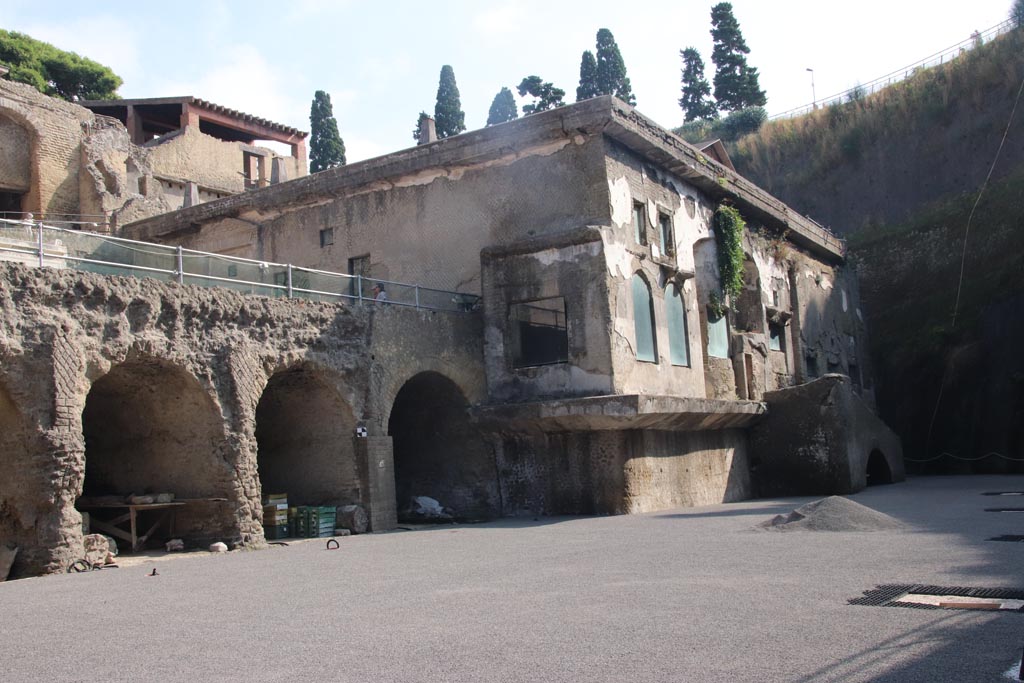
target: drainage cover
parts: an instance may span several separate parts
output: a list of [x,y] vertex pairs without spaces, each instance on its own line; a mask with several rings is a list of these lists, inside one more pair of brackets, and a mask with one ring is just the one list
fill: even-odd
[[880,585],[873,590],[865,591],[862,597],[847,600],[852,605],[905,607],[920,609],[959,609],[1005,611],[1024,613],[1024,589],[961,587],[963,586],[948,587],[918,584],[902,584],[900,585]]
[[1007,492],[986,492],[981,495],[987,496],[1024,496],[1024,492],[1016,491],[1009,491]]
[[1024,512],[1024,507],[1011,507],[1007,508],[986,508],[985,511],[988,512]]
[[992,541],[1019,542],[1024,542],[1024,535],[1003,535],[999,536],[987,539],[987,540]]

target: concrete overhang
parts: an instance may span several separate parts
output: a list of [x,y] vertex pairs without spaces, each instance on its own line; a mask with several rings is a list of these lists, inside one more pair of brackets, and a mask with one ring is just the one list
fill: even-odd
[[297,179],[134,222],[126,226],[127,236],[142,240],[159,240],[162,236],[180,230],[179,224],[201,224],[227,217],[245,216],[253,220],[264,220],[306,206],[340,198],[367,188],[384,189],[404,178],[444,176],[451,172],[498,159],[515,157],[552,144],[568,144],[603,135],[623,145],[644,158],[689,181],[715,200],[730,199],[745,215],[779,232],[796,244],[829,261],[838,262],[845,258],[845,243],[812,220],[796,212],[732,170],[717,162],[613,96],[604,96],[561,107],[346,166],[337,167]]
[[766,411],[765,403],[750,401],[730,401],[695,398],[630,394],[560,399],[514,404],[485,405],[474,408],[473,414],[483,428],[496,431],[512,428],[537,429],[547,432],[572,432],[647,429],[674,431],[702,431],[744,428],[756,422]]

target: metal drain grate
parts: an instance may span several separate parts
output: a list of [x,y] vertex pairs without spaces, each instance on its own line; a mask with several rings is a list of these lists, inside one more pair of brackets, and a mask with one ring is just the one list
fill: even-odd
[[1024,507],[1010,507],[1006,508],[987,508],[983,511],[990,512],[1024,512]]
[[1006,491],[1004,492],[986,492],[981,495],[987,496],[1024,496],[1024,492],[1016,491]]
[[1024,535],[1004,535],[996,537],[986,539],[992,541],[1017,542],[1024,542]]
[[[904,607],[918,609],[950,609],[936,605],[907,602],[901,602],[900,598],[910,594],[938,596],[962,597],[997,600],[1024,600],[1024,589],[963,587],[959,586],[949,587],[918,584],[879,585],[873,590],[864,591],[863,596],[848,600],[849,605]],[[1024,614],[1024,607],[1019,609],[999,610]]]

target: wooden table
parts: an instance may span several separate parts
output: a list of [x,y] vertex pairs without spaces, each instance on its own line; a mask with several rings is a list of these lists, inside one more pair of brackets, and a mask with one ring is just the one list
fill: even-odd
[[[120,509],[127,508],[127,512],[107,521],[100,520],[90,515],[90,526],[101,532],[131,543],[132,552],[137,552],[163,523],[167,520],[169,536],[173,536],[174,530],[175,513],[178,508],[185,506],[186,502],[172,502],[168,503],[135,504],[117,503],[83,504],[79,506],[81,510]],[[143,535],[138,535],[137,518],[139,512],[162,511],[158,518]],[[127,529],[121,527],[127,522]]]

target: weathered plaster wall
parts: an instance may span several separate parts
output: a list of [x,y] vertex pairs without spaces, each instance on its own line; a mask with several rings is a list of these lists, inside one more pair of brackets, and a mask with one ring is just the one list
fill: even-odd
[[[691,238],[701,230],[696,209],[699,195],[688,184],[641,160],[620,145],[609,143],[606,161],[612,217],[610,228],[604,231],[609,285],[609,303],[613,318],[613,363],[616,393],[649,393],[699,397],[704,395],[704,372],[698,312],[698,297],[694,281],[691,246],[681,241]],[[654,303],[657,363],[636,360],[632,280],[634,273],[641,273],[650,288]],[[667,286],[671,281],[681,290],[685,312],[689,366],[675,365],[670,362],[670,344],[665,307]],[[668,255],[659,238],[658,214],[671,216],[675,238]],[[645,206],[646,245],[636,243],[633,216],[634,201]]]
[[[337,272],[348,272],[350,258],[369,256],[371,277],[413,283],[444,289],[472,293],[480,293],[480,249],[587,225],[607,223],[607,187],[603,177],[603,144],[600,138],[587,140],[578,136],[578,143],[566,139],[529,149],[514,151],[499,159],[453,167],[439,167],[420,174],[391,176],[349,190],[345,195],[318,199],[315,204],[282,201],[279,208],[287,213],[267,220],[244,217],[250,226],[247,236],[235,220],[229,243],[250,244],[249,250],[239,249],[234,253],[272,261],[292,263]],[[209,251],[225,243],[218,224],[204,224],[197,234],[172,238],[187,247]],[[320,230],[332,230],[333,244],[321,247]]]
[[[599,229],[591,228],[578,231],[561,246],[536,244],[524,253],[485,252],[482,258],[484,317],[486,322],[484,355],[490,402],[533,400],[556,396],[580,396],[612,393],[610,334],[610,321],[607,306],[606,262]],[[513,339],[519,332],[511,316],[512,304],[561,297],[564,301],[568,343],[568,362],[527,367],[514,367]]]

